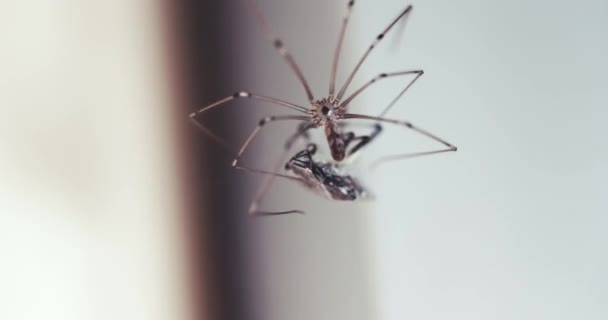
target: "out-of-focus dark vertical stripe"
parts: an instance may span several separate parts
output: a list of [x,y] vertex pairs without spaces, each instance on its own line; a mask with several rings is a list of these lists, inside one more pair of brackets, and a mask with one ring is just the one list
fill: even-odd
[[[240,199],[239,184],[230,166],[231,158],[205,138],[191,125],[190,130],[184,131],[189,137],[190,144],[183,146],[189,150],[191,169],[192,174],[188,192],[192,196],[193,211],[199,213],[189,220],[195,225],[189,228],[191,232],[199,231],[196,240],[201,244],[195,247],[203,251],[195,253],[205,256],[194,260],[206,264],[200,268],[208,273],[194,277],[199,282],[194,285],[201,287],[198,291],[207,293],[200,298],[206,298],[213,319],[231,320],[252,319],[245,294],[246,275],[243,271],[245,263],[242,244],[245,237],[243,223],[246,213]],[[230,5],[222,1],[179,0],[166,2],[170,6],[172,29],[178,41],[171,41],[177,47],[173,50],[177,68],[176,84],[183,97],[179,108],[184,117],[183,126],[189,126],[186,115],[206,103],[209,103],[234,90],[231,86],[228,57],[222,36],[230,26]],[[239,127],[227,121],[234,121],[239,119],[229,119],[216,112],[205,117],[207,125],[221,136],[232,136],[228,129]]]
[[191,103],[190,82],[185,76],[188,65],[184,58],[187,54],[186,39],[182,32],[183,26],[181,22],[179,3],[171,0],[163,0],[161,7],[162,15],[161,19],[165,24],[163,36],[167,54],[167,60],[169,78],[168,83],[174,105],[173,113],[177,139],[178,151],[180,152],[178,173],[182,182],[180,190],[182,194],[180,200],[184,202],[182,206],[185,212],[183,219],[183,238],[185,243],[188,260],[186,264],[188,274],[184,277],[188,282],[187,287],[189,299],[186,304],[191,308],[192,319],[207,319],[210,315],[210,299],[207,286],[210,271],[207,265],[208,253],[208,248],[200,239],[202,232],[202,217],[196,213],[204,210],[202,198],[197,195],[201,188],[197,178],[203,172],[195,170],[196,157],[200,158],[192,146],[194,139],[186,125],[184,114]]

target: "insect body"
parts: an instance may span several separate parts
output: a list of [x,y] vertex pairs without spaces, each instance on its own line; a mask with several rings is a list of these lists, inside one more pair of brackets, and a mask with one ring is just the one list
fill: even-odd
[[309,144],[306,149],[299,152],[289,160],[284,169],[292,172],[299,178],[302,185],[315,192],[331,199],[343,201],[352,201],[366,197],[368,195],[364,187],[353,177],[342,172],[338,164],[331,162],[317,162],[313,158],[317,148],[316,144]]
[[[319,195],[332,200],[343,201],[353,201],[366,199],[370,198],[370,194],[357,179],[350,175],[343,172],[342,168],[338,163],[330,161],[328,162],[318,161],[314,159],[317,148],[315,143],[309,143],[306,148],[298,152],[288,160],[284,167],[287,172],[294,175],[269,173],[266,178],[265,182],[261,185],[256,196],[252,202],[249,209],[249,214],[257,216],[280,215],[294,213],[305,213],[299,210],[277,211],[263,211],[258,209],[260,201],[268,191],[271,184],[275,177],[287,178],[296,182],[307,189]],[[284,155],[289,152],[292,142],[299,137],[304,136],[300,131],[290,138],[284,151]]]

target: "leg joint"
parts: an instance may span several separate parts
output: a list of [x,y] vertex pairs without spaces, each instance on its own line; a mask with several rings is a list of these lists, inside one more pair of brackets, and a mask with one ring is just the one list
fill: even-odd
[[270,117],[266,117],[262,118],[259,122],[259,125],[260,127],[265,125],[269,122],[275,120],[275,117],[271,116]]
[[243,91],[240,91],[233,94],[233,98],[246,98],[251,97],[251,94],[247,92]]

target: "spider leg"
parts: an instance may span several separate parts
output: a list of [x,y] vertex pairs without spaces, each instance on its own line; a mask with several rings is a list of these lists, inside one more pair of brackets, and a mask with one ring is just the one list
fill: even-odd
[[314,96],[302,72],[298,66],[290,52],[286,48],[283,41],[269,26],[266,20],[259,10],[251,0],[245,0],[248,7],[253,13],[256,17],[257,21],[265,35],[272,41],[275,48],[284,59],[290,68],[295,74],[303,86],[306,92],[308,100],[312,102],[314,100]]
[[190,118],[190,120],[195,126],[219,145],[226,151],[230,154],[234,154],[234,151],[226,141],[222,138],[218,136],[213,132],[206,127],[201,123],[193,118]]
[[277,121],[292,120],[298,120],[305,121],[309,119],[307,116],[287,115],[283,116],[272,116],[261,119],[259,123],[256,127],[250,134],[246,140],[241,147],[237,155],[234,159],[232,163],[232,167],[236,169],[257,173],[268,174],[279,176],[290,179],[300,181],[301,179],[294,177],[274,172],[267,171],[253,168],[240,164],[239,163],[241,158],[243,154],[247,149],[252,141],[259,133],[264,126],[269,123]]
[[447,148],[431,151],[420,152],[412,153],[408,153],[395,155],[387,156],[377,159],[372,163],[371,168],[374,169],[381,165],[391,161],[402,160],[414,158],[424,156],[447,152],[456,151],[452,148]]
[[332,66],[330,84],[329,95],[333,97],[335,90],[335,84],[337,69],[339,63],[339,59],[343,41],[345,33],[348,23],[354,4],[354,0],[350,0],[348,3],[347,12],[343,19],[341,28],[333,59]]
[[342,119],[354,119],[371,120],[379,122],[384,122],[398,125],[403,126],[407,128],[425,136],[444,145],[446,148],[439,150],[418,153],[410,154],[412,153],[400,154],[394,155],[381,158],[381,162],[385,162],[387,161],[426,155],[441,153],[446,152],[457,151],[457,147],[453,145],[441,138],[425,130],[413,125],[411,122],[403,120],[398,120],[386,118],[370,116],[366,115],[354,114],[344,114]]
[[257,95],[247,92],[241,91],[233,94],[233,95],[225,97],[208,105],[189,115],[190,121],[205,134],[228,151],[232,153],[233,152],[231,148],[225,140],[219,137],[200,122],[197,118],[198,117],[211,109],[219,107],[224,105],[230,101],[243,98],[263,101],[282,106],[287,107],[300,112],[306,113],[306,108],[285,101],[270,97]]
[[[259,204],[269,190],[276,176],[277,175],[267,175],[263,182],[259,186],[255,196],[250,205],[248,212],[252,216],[266,216],[296,213],[304,214],[304,212],[300,210],[274,211],[266,211],[258,210]],[[285,162],[285,159],[291,150],[296,139],[303,137],[306,141],[308,139],[306,131],[311,128],[310,123],[302,122],[295,134],[290,137],[284,147],[284,151],[275,164],[273,171],[278,171]],[[310,158],[309,151],[306,156]]]
[[370,46],[366,51],[348,77],[345,83],[340,90],[337,96],[337,100],[341,100],[347,89],[354,77],[357,72],[371,52],[381,41],[384,37],[386,33],[390,31],[399,20],[404,17],[409,15],[413,7],[409,4],[396,18],[392,20],[390,24],[375,38]]
[[253,94],[249,92],[244,91],[240,91],[228,96],[223,98],[210,104],[203,107],[197,111],[190,114],[189,117],[194,118],[205,112],[209,110],[220,106],[232,100],[243,98],[258,100],[267,102],[287,107],[293,109],[302,113],[307,113],[307,109],[304,107],[272,97],[264,96]]
[[[249,206],[249,215],[254,216],[271,216],[287,214],[293,213],[297,213],[304,214],[304,211],[295,209],[294,210],[278,211],[268,211],[258,210],[258,207],[273,183],[276,175],[268,175],[260,185],[255,195]],[[284,163],[285,159],[289,152],[291,148],[285,148],[282,155],[277,162],[274,167],[274,171],[278,171]]]
[[292,144],[299,138],[303,138],[306,142],[310,141],[310,135],[308,134],[308,130],[315,128],[315,124],[308,121],[303,121],[305,122],[301,122],[296,131],[292,136],[288,138],[285,144],[285,148],[291,148]]
[[408,82],[405,87],[391,102],[382,112],[380,115],[382,117],[405,93],[425,72],[422,70],[407,70],[403,71],[388,73],[383,73],[376,76],[367,82],[348,97],[342,102],[341,102],[340,106],[346,108],[354,98],[355,98],[362,92],[373,84],[382,79],[401,76],[410,75],[414,74],[416,76]]
[[[303,214],[306,212],[296,209],[292,210],[280,211],[268,211],[258,210],[259,205],[261,201],[269,190],[276,176],[274,175],[268,175],[260,185],[253,200],[252,201],[248,210],[249,215],[254,216],[262,216],[281,215],[285,214],[298,213]],[[281,156],[275,164],[274,171],[278,171],[283,164],[287,155],[291,148],[286,147],[283,152]]]

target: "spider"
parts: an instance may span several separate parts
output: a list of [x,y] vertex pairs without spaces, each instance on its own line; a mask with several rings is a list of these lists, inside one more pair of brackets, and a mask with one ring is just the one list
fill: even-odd
[[[258,173],[266,174],[266,178],[259,188],[248,210],[250,216],[265,216],[297,213],[304,214],[302,210],[272,211],[262,211],[258,209],[259,204],[270,188],[275,178],[282,178],[294,181],[310,191],[335,201],[351,201],[368,200],[372,198],[370,191],[360,183],[358,179],[345,172],[343,162],[339,163],[335,161],[319,161],[314,158],[317,151],[317,145],[310,142],[310,137],[307,132],[307,127],[304,122],[293,135],[287,139],[282,155],[275,165],[273,172],[263,171],[255,169]],[[277,173],[283,163],[283,159],[291,152],[294,143],[302,139],[307,143],[305,149],[294,154],[284,165],[284,170],[292,175]],[[399,159],[417,157],[437,153],[437,151],[404,154],[399,155]],[[390,155],[377,160],[373,165],[377,165],[387,161],[394,160]],[[372,138],[379,133],[380,128],[376,126],[375,131],[371,134]],[[355,150],[350,156],[356,155]]]
[[[264,117],[250,134],[240,148],[232,163],[233,168],[254,172],[284,176],[278,173],[266,171],[249,167],[241,163],[240,159],[252,141],[267,124],[280,121],[301,121],[301,130],[305,131],[317,128],[323,128],[332,157],[335,162],[342,162],[373,140],[382,129],[380,123],[388,123],[401,126],[423,135],[442,144],[445,148],[420,154],[433,154],[458,150],[455,146],[433,134],[414,125],[410,121],[385,118],[384,116],[423,74],[423,70],[409,70],[379,74],[345,97],[346,92],[356,74],[369,55],[381,42],[387,33],[402,19],[406,20],[413,8],[410,4],[378,34],[350,73],[342,87],[336,92],[336,77],[343,40],[354,4],[353,0],[349,1],[347,5],[347,12],[343,19],[333,59],[328,97],[319,99],[315,98],[302,72],[281,38],[271,29],[261,13],[250,0],[245,0],[265,35],[271,40],[275,48],[293,72],[303,87],[308,99],[309,108],[272,97],[259,95],[244,91],[240,91],[210,104],[189,115],[190,120],[205,133],[215,140],[225,145],[223,141],[204,126],[197,118],[208,111],[224,105],[229,102],[236,99],[250,99],[262,101],[281,106],[301,113],[301,115],[284,115]],[[348,108],[356,97],[379,80],[407,75],[415,75],[406,84],[404,88],[382,111],[378,116],[349,113]],[[352,132],[344,132],[342,120],[357,119],[376,122],[372,134],[359,136]],[[384,160],[391,160],[412,156],[409,154],[391,156]]]

